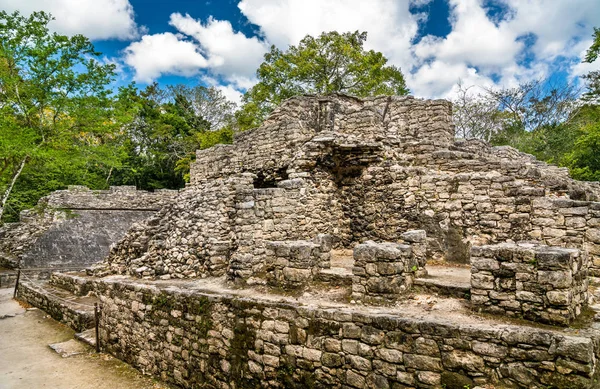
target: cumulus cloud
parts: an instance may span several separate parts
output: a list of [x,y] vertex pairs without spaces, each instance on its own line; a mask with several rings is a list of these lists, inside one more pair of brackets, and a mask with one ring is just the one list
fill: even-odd
[[597,25],[600,20],[600,3],[592,0],[552,0],[548,1],[532,0],[500,0],[510,8],[510,17],[505,23],[506,27],[518,35],[530,33],[535,34],[536,40],[533,46],[533,51],[539,59],[550,59],[559,55],[569,55],[579,54],[572,51],[573,44],[583,37],[587,38],[591,36],[592,26]]
[[128,0],[5,0],[0,0],[0,8],[8,12],[19,11],[24,15],[28,15],[33,12],[42,10],[51,13],[56,20],[49,25],[56,32],[67,35],[82,34],[92,40],[118,39],[123,40],[138,38],[140,29],[135,22],[133,7]]
[[408,71],[414,63],[411,53],[411,43],[417,34],[419,16],[411,14],[408,1],[385,0],[243,0],[238,5],[241,12],[254,24],[260,27],[261,32],[269,42],[283,49],[291,44],[295,45],[307,34],[318,36],[323,32],[334,31],[344,32],[360,30],[368,32],[367,47],[383,52],[393,63]]
[[[587,0],[449,0],[451,32],[446,37],[419,36],[419,26],[427,17],[422,9],[419,14],[411,13],[410,6],[425,6],[430,0],[397,1],[393,0],[240,0],[238,6],[242,14],[261,30],[258,36],[249,37],[234,29],[229,21],[211,18],[197,20],[186,14],[175,13],[170,16],[170,24],[179,32],[144,36],[139,42],[132,43],[126,50],[126,63],[135,68],[136,79],[148,82],[164,74],[199,75],[220,81],[216,84],[234,101],[239,101],[241,93],[256,83],[255,71],[271,43],[282,49],[296,44],[308,34],[315,36],[328,31],[368,31],[366,48],[380,51],[395,65],[402,69],[412,93],[421,97],[451,97],[456,91],[456,84],[460,79],[464,85],[499,86],[513,87],[522,82],[548,76],[555,70],[557,60],[564,68],[566,62],[574,77],[594,68],[597,64],[578,65],[582,54],[588,46],[593,24],[600,19],[600,4]],[[503,10],[490,12],[490,3]]]
[[242,33],[234,31],[230,22],[217,20],[211,17],[204,23],[187,15],[175,13],[170,16],[170,25],[178,30],[178,34],[168,33],[146,35],[138,42],[131,43],[125,50],[125,62],[135,70],[135,80],[148,83],[165,74],[192,76],[198,75],[204,70],[204,76],[210,75],[211,79],[220,79],[224,81],[223,90],[235,101],[239,101],[240,92],[234,93],[236,89],[247,89],[256,83],[255,72],[268,48],[267,44],[255,37],[247,37]]
[[161,33],[163,34],[146,35],[138,42],[131,43],[125,50],[125,63],[133,68],[135,72],[135,80],[146,83],[150,83],[162,75],[167,74],[178,75],[188,77],[194,76],[200,73],[201,69],[206,68],[209,64],[208,60],[198,51],[196,45],[190,42],[182,40],[181,37],[171,33]]
[[423,97],[450,98],[454,97],[458,91],[458,81],[467,86],[475,85],[483,87],[492,87],[494,83],[492,79],[481,74],[476,68],[467,66],[465,63],[456,63],[452,64],[439,60],[434,61],[423,65],[415,72],[407,75],[407,81],[412,88],[412,93],[417,96]]
[[268,45],[264,42],[255,37],[246,37],[243,33],[234,31],[230,22],[217,20],[211,17],[204,23],[189,16],[176,13],[170,16],[170,24],[182,33],[194,38],[198,44],[200,49],[208,59],[210,68],[213,73],[222,76],[228,81],[241,88],[246,88],[254,83],[254,75],[257,68],[263,60],[264,53],[268,50]]
[[515,57],[523,48],[523,43],[516,40],[517,35],[504,24],[497,25],[489,19],[479,0],[450,0],[452,11],[451,20],[452,30],[448,36],[442,39],[429,36],[424,38],[415,46],[415,51],[418,56],[424,58],[434,57],[439,60],[451,63],[466,63],[467,65],[493,69],[498,69],[512,63]]
[[[554,0],[543,2],[539,0],[495,0],[496,4],[503,5],[505,13],[491,17],[485,7],[490,4],[480,0],[450,0],[451,12],[450,20],[452,31],[444,38],[427,36],[414,46],[414,53],[421,67],[409,77],[409,85],[417,94],[422,93],[426,97],[447,97],[457,89],[450,85],[449,79],[462,79],[464,85],[469,85],[469,79],[476,86],[496,80],[492,85],[512,88],[522,82],[547,77],[556,69],[558,57],[576,64],[581,60],[581,41],[591,34],[593,23],[600,19],[600,4],[587,0]],[[585,65],[574,65],[573,72],[581,73],[592,67]]]

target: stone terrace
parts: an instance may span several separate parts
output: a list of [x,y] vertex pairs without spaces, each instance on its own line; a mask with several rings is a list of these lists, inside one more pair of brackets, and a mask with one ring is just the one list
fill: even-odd
[[587,276],[600,276],[600,186],[571,179],[567,172],[507,147],[492,147],[480,141],[454,140],[450,103],[402,97],[357,98],[341,94],[323,97],[306,96],[288,99],[257,129],[235,135],[233,143],[199,151],[191,169],[191,183],[148,219],[133,226],[102,261],[88,270],[88,277],[56,275],[50,284],[21,286],[34,302],[39,290],[59,287],[75,295],[89,293],[103,302],[101,341],[105,349],[145,371],[180,386],[227,388],[249,387],[462,388],[488,384],[511,388],[594,388],[600,373],[600,325],[594,320],[595,298]]

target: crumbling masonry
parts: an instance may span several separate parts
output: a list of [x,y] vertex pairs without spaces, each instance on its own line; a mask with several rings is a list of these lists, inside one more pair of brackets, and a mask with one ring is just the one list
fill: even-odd
[[[47,288],[59,287],[76,295],[90,292],[102,302],[101,336],[103,348],[147,372],[184,387],[240,388],[245,387],[463,388],[487,383],[524,388],[558,387],[593,388],[600,371],[600,332],[588,321],[576,333],[567,326],[585,316],[593,297],[588,286],[600,272],[600,185],[572,180],[565,169],[547,165],[509,147],[492,147],[480,141],[455,140],[450,103],[402,97],[355,98],[343,95],[291,98],[276,109],[260,128],[235,135],[234,143],[198,151],[189,186],[145,221],[134,225],[103,261],[87,271],[88,275],[55,275]],[[448,309],[435,313],[411,303],[418,279],[426,279],[430,262],[470,266],[470,279],[463,299],[445,299]],[[53,312],[61,310],[45,297],[43,287],[23,284],[21,295]],[[333,289],[346,295],[328,301]],[[526,320],[550,324],[541,329]],[[315,293],[319,298],[307,299],[303,294]]]

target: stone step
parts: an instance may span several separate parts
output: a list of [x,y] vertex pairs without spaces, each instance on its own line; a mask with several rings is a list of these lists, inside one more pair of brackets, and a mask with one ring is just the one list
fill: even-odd
[[352,286],[352,272],[346,268],[336,267],[332,267],[328,269],[323,269],[319,272],[315,278],[316,281],[324,282],[334,286]]
[[88,277],[82,272],[56,272],[51,274],[49,282],[51,285],[68,291],[73,294],[79,296],[85,296],[92,290],[93,286]]
[[96,297],[88,296],[78,296],[64,289],[54,286],[47,281],[38,281],[24,280],[19,283],[18,294],[18,298],[25,301],[34,306],[43,310],[53,318],[67,325],[76,331],[80,332],[94,326],[94,304],[100,301]]
[[91,328],[74,335],[75,339],[76,339],[90,346],[95,347],[96,343],[95,328]]
[[65,342],[50,344],[49,347],[62,357],[66,358],[74,356],[85,353],[90,351],[90,347],[88,345],[81,342],[75,339],[71,339]]
[[12,269],[4,269],[0,268],[0,288],[14,288],[15,283],[17,276],[17,271]]
[[445,296],[460,298],[469,298],[471,286],[470,283],[470,268],[446,266],[427,266],[426,269],[428,274],[423,277],[415,278],[414,285],[425,289],[430,292]]

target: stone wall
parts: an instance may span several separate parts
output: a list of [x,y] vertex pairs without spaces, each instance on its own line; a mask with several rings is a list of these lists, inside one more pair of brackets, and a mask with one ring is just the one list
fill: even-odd
[[515,317],[522,317],[529,320],[561,325],[567,325],[580,315],[588,300],[588,256],[576,249],[567,249],[529,244],[499,244],[499,245],[471,247],[471,301],[475,308],[486,312]]
[[238,195],[252,186],[252,175],[242,175],[199,183],[195,187],[182,191],[173,201],[166,205],[153,217],[138,225],[134,225],[125,238],[116,245],[102,264],[95,268],[95,273],[100,275],[112,273],[168,279],[172,277],[180,277],[219,276],[224,275],[227,269],[231,252],[235,244],[235,236],[231,227]]
[[429,243],[429,257],[441,257],[451,261],[468,262],[470,244],[500,243],[506,241],[537,240],[548,245],[578,248],[589,252],[592,266],[591,275],[600,275],[600,202],[578,201],[566,198],[552,197],[552,192],[540,182],[516,178],[496,171],[459,173],[432,172],[420,167],[404,167],[396,164],[385,167],[371,167],[366,169],[361,176],[341,185],[341,200],[352,227],[350,242],[370,239],[393,241],[400,239],[404,230],[423,227],[427,232]]
[[415,99],[411,97],[380,97],[361,99],[343,95],[333,95],[328,97],[299,96],[287,100],[270,115],[261,127],[235,135],[233,145],[222,145],[209,149],[197,151],[197,157],[191,168],[191,185],[204,179],[222,177],[243,172],[251,172],[269,180],[285,178],[287,169],[295,164],[296,153],[301,152],[302,146],[320,133],[335,133],[339,135],[358,137],[364,141],[381,141],[401,147],[405,152],[420,153],[450,145],[453,137],[450,102],[440,100],[432,101]]
[[21,280],[19,284],[17,299],[25,301],[34,306],[41,309],[48,314],[54,319],[67,325],[75,331],[80,332],[93,327],[95,318],[92,306],[78,304],[73,302],[65,304],[60,300],[49,296],[48,291],[42,288],[37,284],[33,282]]
[[[330,260],[332,244],[330,236],[321,234],[311,241],[302,240],[298,241],[266,241],[265,268],[264,276],[269,286],[287,289],[293,289],[306,286],[313,281],[321,270],[330,267]],[[260,276],[254,273],[253,277]]]
[[418,261],[412,254],[411,246],[394,243],[376,243],[371,240],[358,245],[354,248],[354,259],[352,291],[352,299],[372,303],[394,301],[410,290],[414,281],[415,274],[418,269]]
[[229,277],[233,280],[244,283],[255,274],[262,274],[266,273],[266,241],[285,241],[310,240],[320,234],[328,234],[336,238],[333,243],[337,243],[340,235],[349,230],[348,222],[343,216],[341,205],[336,197],[336,185],[324,174],[319,180],[297,178],[285,180],[278,183],[276,188],[248,188],[243,195],[238,198],[234,225],[237,247],[230,260]]
[[221,276],[227,273],[232,280],[243,282],[257,274],[265,274],[267,241],[283,241],[310,240],[320,234],[338,235],[349,229],[340,205],[335,196],[336,190],[335,184],[324,175],[320,180],[297,178],[280,181],[274,188],[255,188],[257,176],[250,173],[243,173],[223,179],[206,180],[184,190],[172,203],[167,205],[155,216],[132,228],[127,235],[112,251],[104,263],[95,267],[95,275],[128,274],[142,277],[187,278],[202,276]]
[[100,260],[108,254],[110,245],[122,238],[133,223],[138,222],[154,214],[165,203],[172,199],[176,191],[161,191],[153,192],[137,191],[131,187],[113,187],[109,190],[103,191],[90,190],[84,187],[71,187],[67,190],[56,191],[40,200],[36,208],[22,212],[20,221],[3,227],[0,233],[0,251],[1,265],[9,267],[60,268],[82,268]]
[[[264,273],[265,241],[308,240],[321,233],[333,235],[334,246],[349,248],[364,241],[399,242],[406,230],[421,229],[427,230],[428,258],[467,263],[470,245],[494,244],[506,241],[537,240],[547,245],[577,248],[590,252],[591,274],[600,276],[600,231],[598,219],[600,186],[572,180],[564,169],[553,167],[508,147],[493,147],[481,141],[454,141],[449,102],[395,97],[360,99],[342,95],[323,97],[304,96],[286,100],[259,128],[236,135],[234,144],[199,151],[191,172],[191,183],[170,210],[163,212],[163,218],[132,233],[109,259],[111,271],[137,273],[142,276],[189,277],[227,274],[230,279],[244,282],[255,274]],[[206,200],[210,211],[214,197],[213,186],[230,179],[239,181],[229,194],[220,194],[227,216],[207,211],[205,216],[194,215]],[[214,238],[214,255],[188,238],[196,233],[194,226],[199,218],[204,225],[212,225],[227,232]],[[159,250],[147,245],[145,239],[159,229],[172,249]],[[212,257],[217,271],[204,270]]]
[[104,349],[147,373],[160,377],[167,382],[189,388],[200,386],[220,388],[247,387],[300,387],[403,388],[465,388],[488,383],[517,388],[593,388],[598,369],[598,344],[588,337],[567,335],[558,331],[529,327],[477,322],[465,323],[356,310],[348,308],[326,309],[251,298],[241,299],[222,294],[217,296],[173,287],[159,289],[154,286],[97,280],[94,285],[103,303],[100,335]]
[[177,191],[173,190],[157,189],[152,192],[137,190],[135,186],[112,186],[107,190],[91,190],[84,186],[69,186],[67,190],[60,190],[53,192],[47,198],[47,207],[58,209],[86,210],[140,210],[155,211],[161,208],[165,202],[174,197]]

